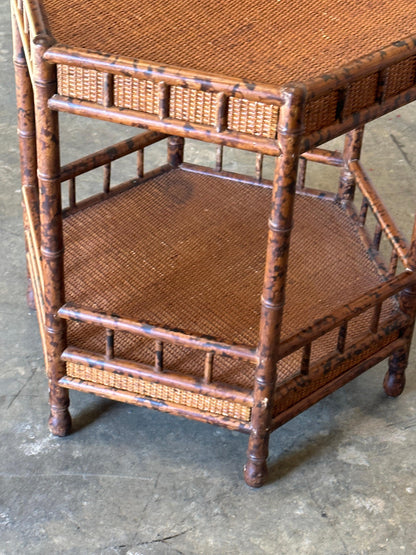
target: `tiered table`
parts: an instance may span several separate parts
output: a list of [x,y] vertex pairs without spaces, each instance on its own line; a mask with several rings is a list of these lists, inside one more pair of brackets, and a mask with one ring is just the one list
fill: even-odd
[[[408,245],[359,162],[364,124],[416,99],[416,6],[413,0],[362,2],[352,7],[340,0],[226,1],[155,0],[104,2],[12,0],[18,113],[30,303],[36,303],[50,387],[50,430],[59,436],[71,432],[68,389],[74,389],[223,426],[250,434],[245,481],[254,488],[265,483],[269,433],[319,400],[385,358],[391,357],[383,387],[393,397],[402,391],[416,309],[416,230]],[[145,128],[144,132],[61,167],[58,112]],[[310,161],[340,168],[335,193],[305,186],[306,166]],[[215,168],[183,161],[186,137],[217,145]],[[253,152],[253,169],[249,176],[223,170],[224,146]],[[104,176],[95,193],[82,201],[77,196],[77,178],[102,166]],[[111,163],[134,153],[138,156],[134,174],[124,183],[112,183]],[[144,158],[151,145],[166,142],[166,164],[144,172]],[[346,133],[344,152],[331,151],[318,146]],[[275,157],[274,181],[264,178],[263,165],[266,157]],[[68,186],[66,206],[60,188]]]

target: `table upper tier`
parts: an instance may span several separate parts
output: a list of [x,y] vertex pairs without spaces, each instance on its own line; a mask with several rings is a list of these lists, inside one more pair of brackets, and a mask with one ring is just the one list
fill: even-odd
[[52,34],[58,43],[77,48],[82,48],[189,69],[205,73],[220,74],[239,79],[278,86],[293,80],[304,81],[340,67],[359,57],[380,49],[400,39],[416,33],[416,0],[363,0],[359,2],[346,2],[342,0],[315,0],[307,2],[303,0],[207,0],[200,2],[193,0],[99,0],[42,0]]

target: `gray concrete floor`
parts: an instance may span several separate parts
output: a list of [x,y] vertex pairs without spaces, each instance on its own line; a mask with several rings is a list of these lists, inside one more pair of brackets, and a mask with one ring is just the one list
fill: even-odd
[[[335,555],[416,553],[416,487],[415,466],[416,444],[416,396],[415,347],[412,353],[405,392],[397,399],[386,398],[381,386],[386,364],[382,363],[282,427],[272,436],[270,455],[270,480],[262,490],[250,490],[241,478],[247,441],[244,435],[75,392],[71,394],[74,434],[62,440],[50,435],[47,428],[47,389],[36,317],[25,305],[25,264],[21,216],[10,36],[6,1],[0,0],[1,15],[0,80],[0,228],[1,232],[0,253],[0,553],[127,554],[328,554]],[[416,105],[402,109],[369,126],[364,157],[367,166],[403,229],[409,233],[416,205],[415,184],[416,156]],[[63,159],[81,155],[87,142],[90,149],[110,141],[108,125],[93,129],[83,120],[64,118],[66,136]],[[213,154],[194,142],[188,150],[192,159],[205,159]],[[229,162],[230,168],[246,168],[248,157],[234,152]],[[311,177],[319,183],[333,177],[330,170],[314,167]],[[117,129],[118,135],[131,135],[131,130]]]

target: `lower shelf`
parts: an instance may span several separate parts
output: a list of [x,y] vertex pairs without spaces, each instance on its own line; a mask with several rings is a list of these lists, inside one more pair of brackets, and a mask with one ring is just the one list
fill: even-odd
[[[208,336],[224,342],[256,346],[258,339],[261,294],[271,196],[270,187],[249,184],[218,176],[206,175],[183,169],[174,169],[134,188],[69,216],[64,219],[66,294],[67,301],[102,311],[106,311],[199,336]],[[283,337],[287,337],[382,282],[376,266],[360,240],[356,224],[337,204],[326,199],[299,194],[296,199],[295,218],[289,263]],[[214,369],[213,381],[252,391],[254,364],[218,356]],[[163,362],[169,371],[198,378],[203,376],[204,356],[201,352],[167,344]],[[154,342],[123,332],[116,332],[115,357],[152,365],[154,358]],[[105,334],[103,329],[71,321],[68,327],[68,344],[81,349],[99,353],[104,353]],[[279,362],[278,385],[300,373],[300,354],[296,352]],[[313,343],[312,362],[320,359],[336,347],[336,333],[329,333]],[[347,345],[354,342],[372,315],[365,313],[352,321],[348,331]],[[398,308],[391,298],[383,304],[382,320],[387,318]]]

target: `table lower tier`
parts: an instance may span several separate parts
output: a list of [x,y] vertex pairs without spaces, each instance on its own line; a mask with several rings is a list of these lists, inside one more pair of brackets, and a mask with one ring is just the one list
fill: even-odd
[[[65,288],[67,301],[94,311],[102,311],[198,337],[255,348],[258,340],[261,296],[271,196],[271,188],[181,168],[171,170],[120,194],[67,216],[64,221],[65,259]],[[89,363],[66,356],[68,376],[61,381],[65,387],[90,391],[136,404],[157,404],[156,408],[187,407],[197,414],[214,414],[218,418],[249,423],[256,363],[215,354],[210,387],[198,388],[203,383],[206,352],[168,342],[164,344],[162,378],[142,378],[140,368],[150,376],[155,365],[155,340],[123,331],[115,331],[113,358],[126,368],[115,370],[105,356],[105,328],[75,321],[68,321],[68,350],[90,354]],[[352,301],[384,281],[360,239],[357,223],[337,204],[327,198],[298,193],[295,205],[295,223],[292,235],[282,336],[284,340],[343,305]],[[298,350],[278,362],[276,395],[282,412],[325,387],[332,380],[348,381],[347,373],[367,360],[377,359],[377,351],[388,357],[388,346],[397,341],[406,322],[394,296],[383,303],[378,333],[368,334],[373,311],[367,311],[350,321],[345,346],[346,356],[334,359],[337,347],[338,328],[313,341],[310,364],[315,376],[302,376],[302,349]],[[181,377],[190,384],[183,389],[162,380],[164,375]]]

